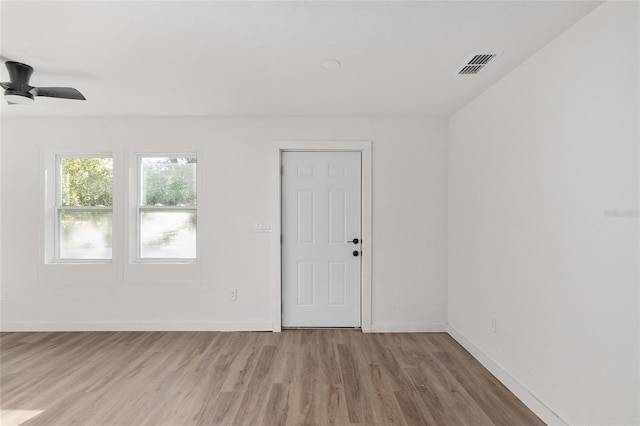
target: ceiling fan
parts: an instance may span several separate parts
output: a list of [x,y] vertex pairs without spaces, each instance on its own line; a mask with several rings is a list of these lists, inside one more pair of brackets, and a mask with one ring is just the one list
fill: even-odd
[[9,72],[10,82],[1,82],[0,86],[5,89],[4,96],[6,101],[10,104],[28,104],[33,102],[35,97],[39,96],[68,99],[81,100],[87,100],[77,89],[68,87],[36,87],[29,85],[29,81],[34,69],[30,66],[19,62],[11,61],[6,61],[5,64]]

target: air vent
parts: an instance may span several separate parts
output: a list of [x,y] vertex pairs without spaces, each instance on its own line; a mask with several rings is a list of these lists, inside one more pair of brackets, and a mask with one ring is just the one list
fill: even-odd
[[477,74],[496,57],[500,54],[498,53],[487,53],[483,54],[476,54],[471,57],[462,68],[458,73],[462,75]]
[[484,66],[478,65],[468,65],[463,68],[463,69],[459,71],[459,74],[477,74],[483,67]]

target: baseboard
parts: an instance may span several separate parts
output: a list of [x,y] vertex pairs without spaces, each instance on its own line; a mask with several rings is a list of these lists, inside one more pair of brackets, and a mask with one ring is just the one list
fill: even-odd
[[[273,331],[273,324],[269,322],[177,322],[32,322],[27,321],[23,322],[1,322],[0,331],[5,332],[52,332],[75,331],[221,331],[225,332],[232,331]],[[428,332],[447,332],[446,324],[432,323],[385,323],[381,324],[372,324],[371,333],[405,333]]]
[[486,368],[508,389],[532,411],[544,422],[548,425],[553,426],[567,425],[568,423],[564,421],[517,380],[482,351],[461,334],[449,325],[446,328],[447,333],[469,352],[478,361]]
[[241,331],[272,331],[272,322],[198,322],[190,321],[188,322],[3,322],[0,327],[0,331],[5,332],[29,332],[106,331],[218,331],[222,332]]
[[425,333],[443,332],[447,331],[445,324],[437,323],[375,323],[371,325],[371,333],[414,333],[427,332]]

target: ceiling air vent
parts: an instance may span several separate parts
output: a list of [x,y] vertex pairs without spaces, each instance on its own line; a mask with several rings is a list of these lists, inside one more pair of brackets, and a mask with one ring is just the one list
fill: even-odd
[[498,53],[487,53],[485,54],[476,54],[471,57],[458,73],[462,75],[477,74],[497,56],[500,54]]

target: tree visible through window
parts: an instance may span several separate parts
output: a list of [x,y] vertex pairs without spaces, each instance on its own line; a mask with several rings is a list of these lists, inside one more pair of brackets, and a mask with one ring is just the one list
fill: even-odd
[[197,223],[196,206],[197,202],[196,187],[196,169],[197,161],[195,156],[171,157],[139,156],[139,163],[140,189],[138,210],[139,218],[139,259],[196,259],[196,231]]
[[113,185],[113,159],[105,157],[69,157],[59,156],[57,161],[58,177],[56,203],[57,245],[57,259],[112,259]]

